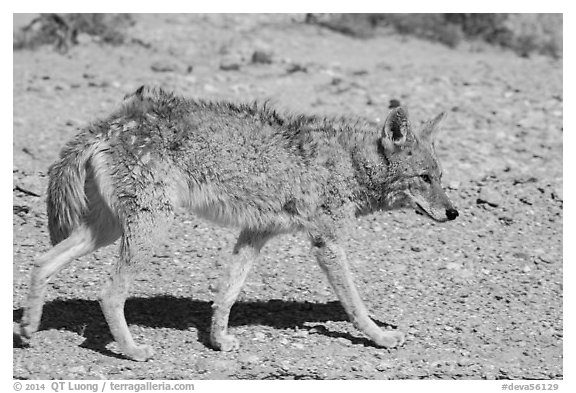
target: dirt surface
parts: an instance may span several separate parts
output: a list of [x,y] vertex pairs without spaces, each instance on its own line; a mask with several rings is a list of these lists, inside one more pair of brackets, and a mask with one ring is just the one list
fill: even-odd
[[304,15],[137,15],[129,34],[140,41],[116,47],[102,46],[85,36],[79,37],[81,43],[62,56],[49,48],[14,52],[13,216],[13,321],[20,321],[33,261],[49,248],[45,202],[48,166],[56,159],[61,147],[85,124],[111,112],[127,93],[144,84],[156,84],[190,97],[233,100],[270,99],[279,108],[293,112],[358,115],[383,121],[391,99],[398,99],[409,108],[414,125],[444,111],[449,112],[438,147],[448,193],[460,210],[458,220],[440,225],[410,211],[380,213],[358,220],[345,243],[359,290],[375,320],[385,327],[407,332],[407,341],[400,349],[378,349],[352,326],[312,256],[305,235],[288,235],[274,239],[264,248],[264,261],[253,269],[231,316],[231,332],[240,339],[240,351],[222,354],[206,345],[214,289],[239,230],[216,227],[183,212],[150,263],[137,278],[126,306],[127,321],[135,338],[156,348],[155,359],[140,364],[119,356],[96,299],[117,255],[116,245],[79,260],[60,273],[49,288],[40,332],[32,338],[30,347],[22,348],[15,337],[13,377],[22,379],[563,379],[562,242],[563,202],[562,184],[563,98],[561,61],[541,57],[528,59],[490,48],[455,50],[436,44],[393,36],[359,40],[304,23]]

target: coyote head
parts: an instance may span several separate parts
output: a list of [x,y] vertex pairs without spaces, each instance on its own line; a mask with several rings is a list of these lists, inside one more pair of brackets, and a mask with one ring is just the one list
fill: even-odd
[[440,123],[445,116],[444,112],[425,124],[421,131],[417,133],[413,132],[406,110],[401,107],[397,107],[390,113],[385,122],[379,142],[380,154],[384,156],[386,164],[386,178],[384,188],[385,205],[390,208],[412,207],[436,221],[441,222],[454,219],[458,216],[458,212],[441,187],[442,170],[435,153],[434,142]]

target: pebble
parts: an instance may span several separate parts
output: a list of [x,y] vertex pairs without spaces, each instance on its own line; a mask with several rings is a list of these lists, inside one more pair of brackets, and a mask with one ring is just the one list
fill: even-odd
[[451,262],[446,265],[446,269],[451,270],[460,270],[462,267],[462,265],[458,263],[454,262]]
[[220,69],[224,71],[236,71],[240,70],[241,66],[238,62],[231,60],[223,60],[220,64]]
[[507,215],[502,215],[497,218],[504,224],[507,225],[511,225],[514,223],[514,219],[511,216]]
[[540,261],[545,262],[543,263],[551,264],[555,262],[553,258],[549,255],[539,255],[538,257]]
[[75,367],[70,367],[67,372],[79,374],[84,374],[87,372],[85,367],[83,366],[73,366]]
[[487,187],[482,187],[477,199],[477,203],[480,204],[486,203],[487,204],[494,207],[497,207],[502,204],[502,197],[499,193],[492,189]]
[[464,367],[470,364],[470,359],[462,357],[457,360],[457,365]]
[[381,362],[375,366],[376,370],[381,371],[385,371],[390,369],[391,367],[392,369],[392,363],[390,362]]
[[271,64],[272,62],[272,54],[269,52],[261,50],[256,50],[252,55],[251,62],[255,64]]
[[460,181],[454,180],[450,181],[449,180],[447,187],[452,190],[457,190],[459,189],[461,184]]
[[528,261],[531,259],[529,254],[522,252],[516,252],[512,254],[513,257],[518,259],[522,259],[523,260]]
[[157,72],[172,72],[176,71],[178,68],[177,64],[167,62],[159,61],[153,63],[150,67],[152,71]]
[[255,332],[254,335],[254,340],[263,340],[267,337],[266,336],[264,333],[260,332]]
[[387,108],[391,109],[402,106],[400,100],[396,99],[391,99],[389,102],[389,107]]
[[554,186],[552,190],[552,195],[553,199],[560,200],[558,201],[563,201],[563,189],[561,185],[557,185],[559,186]]
[[306,67],[296,63],[292,63],[286,68],[286,72],[290,74],[291,73],[300,72],[304,72],[304,73],[308,72],[308,69]]

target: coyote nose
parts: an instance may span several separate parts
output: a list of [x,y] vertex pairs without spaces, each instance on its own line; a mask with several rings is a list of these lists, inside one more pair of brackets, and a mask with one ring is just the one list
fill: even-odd
[[459,214],[457,210],[452,208],[446,210],[446,215],[449,221],[450,220],[454,220]]

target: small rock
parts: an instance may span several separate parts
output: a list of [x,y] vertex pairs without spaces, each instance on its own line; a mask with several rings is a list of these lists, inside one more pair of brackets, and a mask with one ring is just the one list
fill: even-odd
[[154,62],[150,67],[152,71],[157,72],[173,72],[177,70],[178,66],[175,64],[167,62],[157,61],[159,62]]
[[393,367],[391,362],[381,362],[375,366],[376,370],[381,371],[381,372],[384,371],[388,370]]
[[526,253],[522,252],[516,252],[512,254],[513,257],[519,259],[526,260],[524,261],[529,261],[531,256]]
[[341,84],[344,80],[343,78],[339,76],[334,76],[331,81],[331,85],[337,86]]
[[502,199],[501,195],[494,190],[483,186],[477,199],[477,204],[487,204],[493,207],[497,207],[502,204]]
[[417,246],[411,246],[410,249],[414,252],[421,252],[422,250],[422,248]]
[[446,265],[446,269],[451,270],[460,270],[462,267],[462,265],[458,263],[454,262],[451,262]]
[[254,340],[263,340],[267,337],[266,336],[264,333],[260,332],[255,332],[254,335]]
[[256,50],[253,54],[251,60],[252,63],[257,64],[271,64],[272,62],[272,54],[269,52],[261,50]]
[[459,358],[457,361],[457,365],[463,367],[464,367],[470,364],[470,359],[466,358],[462,357],[464,358]]
[[529,273],[532,269],[531,270],[530,266],[527,265],[523,267],[522,271],[525,273]]
[[513,185],[524,184],[532,183],[536,183],[540,180],[536,177],[526,175],[528,176],[522,176],[518,177],[513,180]]
[[73,373],[81,374],[85,374],[86,373],[86,369],[85,367],[80,365],[80,366],[69,367],[68,372]]
[[460,187],[460,182],[456,180],[449,181],[447,187],[452,190],[458,190]]
[[294,64],[291,64],[287,67],[286,72],[290,74],[292,73],[299,72],[304,72],[304,73],[308,72],[308,69],[306,67],[296,63],[292,63]]
[[554,186],[552,190],[552,198],[561,201],[563,201],[563,189],[561,185],[557,185],[559,186]]
[[519,200],[524,203],[531,206],[532,204],[533,206],[535,202],[533,197],[528,195],[527,195],[520,197]]
[[232,60],[223,60],[220,65],[220,69],[224,71],[236,71],[240,70],[240,63],[237,62]]
[[511,217],[507,215],[502,215],[498,217],[498,218],[503,224],[509,226],[507,225],[511,225],[514,223],[514,219]]
[[554,263],[555,262],[553,258],[549,255],[545,254],[546,255],[540,255],[538,256],[539,260],[545,263],[550,264]]

